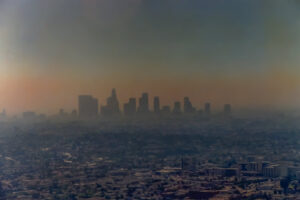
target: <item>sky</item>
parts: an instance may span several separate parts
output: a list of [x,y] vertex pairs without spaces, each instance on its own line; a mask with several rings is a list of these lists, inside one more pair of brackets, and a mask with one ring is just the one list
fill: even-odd
[[214,108],[219,109],[227,102],[237,108],[246,107],[261,107],[300,108],[300,55],[300,1],[263,0],[101,0],[0,0],[0,109],[5,108],[8,113],[17,113],[28,110],[46,113],[56,113],[61,107],[68,111],[77,108],[77,94],[91,94],[99,99],[99,103],[103,105],[112,88],[116,88],[118,96],[122,105],[130,97],[139,97],[143,91],[148,91],[151,97],[160,95],[162,104],[173,105],[173,101],[182,101],[184,96],[189,96],[195,106],[202,109],[205,102],[211,102]]

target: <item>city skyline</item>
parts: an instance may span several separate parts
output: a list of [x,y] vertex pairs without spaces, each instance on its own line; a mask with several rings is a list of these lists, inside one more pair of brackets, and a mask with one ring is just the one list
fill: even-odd
[[[202,103],[202,105],[198,107],[193,105],[188,96],[183,97],[181,101],[175,101],[171,104],[160,104],[160,96],[153,96],[152,100],[149,97],[149,93],[143,91],[139,97],[130,97],[127,102],[120,102],[117,96],[117,92],[115,88],[112,88],[110,96],[106,98],[106,104],[100,104],[97,98],[92,95],[88,94],[84,94],[78,95],[77,107],[67,112],[64,107],[59,108],[57,114],[60,116],[65,116],[69,115],[75,117],[88,118],[95,117],[99,115],[106,117],[111,117],[120,115],[129,116],[142,115],[152,113],[162,115],[176,114],[175,115],[186,113],[184,114],[198,114],[208,116],[211,114],[211,103],[209,102]],[[28,117],[30,118],[38,116],[37,114],[41,115],[42,117],[46,117],[45,113],[40,113],[33,110],[23,110],[22,113],[23,117]],[[222,112],[228,116],[231,112],[231,104],[225,103],[222,108]],[[7,116],[6,109],[3,109],[1,115],[5,117]],[[217,113],[221,111],[214,108],[213,112]]]
[[33,199],[73,200],[82,199],[221,199],[228,200],[249,199],[300,199],[300,55],[300,0],[0,0],[0,200]]
[[173,1],[167,0],[163,2],[130,0],[126,1],[115,0],[111,1],[51,0],[46,3],[36,0],[21,1],[13,0],[0,0],[0,109],[4,108],[10,113],[18,113],[24,110],[36,110],[47,113],[56,113],[58,108],[66,106],[66,110],[72,110],[76,105],[75,97],[79,94],[92,94],[98,98],[100,102],[104,102],[111,87],[118,88],[121,102],[127,101],[130,96],[136,96],[144,91],[161,97],[162,104],[171,104],[172,99],[180,100],[182,96],[189,96],[198,107],[197,102],[208,101],[220,108],[224,102],[230,102],[237,107],[260,107],[299,108],[300,97],[299,60],[297,53],[300,48],[299,3],[295,1],[244,1],[230,0],[222,2],[216,1]]
[[[155,113],[157,111],[155,107],[155,103],[158,97],[158,106],[161,111],[166,106],[170,107],[171,111],[173,112],[175,107],[176,107],[183,111],[186,109],[190,110],[186,112],[202,111],[206,114],[219,111],[224,110],[224,106],[229,105],[230,107],[234,104],[235,110],[244,111],[257,111],[261,110],[270,111],[291,111],[293,107],[279,107],[267,105],[257,106],[243,106],[227,101],[217,101],[217,104],[215,101],[211,101],[204,97],[198,101],[194,100],[200,98],[193,98],[191,100],[190,96],[195,97],[192,95],[184,95],[179,98],[177,97],[172,99],[172,96],[168,96],[162,95],[163,96],[156,95],[146,92],[131,92],[135,95],[124,94],[121,90],[121,95],[116,96],[116,88],[111,89],[111,95],[107,97],[101,93],[101,98],[90,93],[84,93],[75,95],[75,98],[68,98],[70,102],[65,101],[65,104],[55,108],[49,111],[49,110],[41,108],[37,109],[33,107],[24,109],[17,112],[12,112],[4,106],[1,108],[0,106],[0,111],[7,113],[12,116],[13,115],[19,115],[25,112],[34,112],[49,115],[57,114],[59,112],[66,112],[70,114],[73,112],[80,112],[78,105],[78,101],[73,100],[82,96],[90,98],[94,98],[97,102],[97,112],[105,116],[106,110],[114,110],[113,112],[117,114],[120,112],[124,113],[125,107],[124,109],[125,104],[131,104],[135,101],[136,108],[135,112],[139,113],[140,101],[143,95],[147,95],[146,99],[148,99],[147,105],[144,109]],[[191,103],[193,107],[185,108],[184,103],[187,99],[188,103],[187,104]],[[114,107],[115,104],[118,107]],[[196,97],[200,95],[196,95]]]

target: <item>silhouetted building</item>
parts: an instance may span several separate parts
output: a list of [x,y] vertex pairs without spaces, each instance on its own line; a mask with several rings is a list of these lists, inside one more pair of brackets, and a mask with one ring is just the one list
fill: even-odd
[[81,117],[93,117],[97,116],[98,112],[98,100],[90,95],[81,95],[78,97],[78,101],[79,107],[78,105],[79,115]]
[[280,166],[278,165],[271,165],[266,167],[261,171],[263,172],[263,176],[268,177],[274,177],[272,178],[279,177],[280,175]]
[[44,114],[40,114],[36,117],[40,120],[44,120],[48,117]]
[[159,113],[160,111],[160,103],[159,98],[160,97],[156,96],[155,95],[154,99],[153,103],[154,101],[153,107],[154,105],[153,109],[154,107],[154,113]]
[[32,119],[36,118],[36,113],[31,111],[25,111],[27,112],[23,112],[23,118],[28,119]]
[[181,112],[181,104],[178,100],[177,102],[174,102],[174,106],[173,111],[174,114],[180,114]]
[[230,115],[231,113],[231,105],[229,104],[225,104],[224,107],[224,114],[226,115]]
[[66,116],[66,112],[65,114],[64,109],[60,109],[59,112],[59,116],[62,117]]
[[184,113],[193,113],[197,110],[192,106],[192,104],[189,99],[188,97],[184,97]]
[[72,110],[71,115],[72,117],[76,117],[77,116],[77,112],[74,108],[74,110]]
[[129,116],[131,116],[135,114],[136,112],[136,99],[134,98],[130,98],[128,103],[125,103],[124,106],[124,115]]
[[134,98],[130,98],[129,100],[130,110],[133,112],[131,113],[136,113],[136,99]]
[[161,110],[161,113],[165,115],[170,114],[171,113],[171,109],[170,106],[163,106]]
[[202,116],[203,114],[203,110],[201,109],[200,108],[197,112],[199,116]]
[[211,107],[210,103],[205,103],[205,108],[204,109],[205,115],[210,115],[211,113]]
[[1,119],[2,118],[5,118],[6,116],[6,110],[4,108],[3,110],[0,114]]
[[120,114],[119,103],[118,99],[117,98],[116,91],[117,90],[113,89],[112,90],[111,96],[107,98],[107,104],[106,106],[102,106],[101,109],[101,113],[104,115],[113,115]]
[[141,98],[139,98],[139,103],[138,112],[142,114],[144,113],[148,113],[149,111],[148,95],[148,93],[143,93]]

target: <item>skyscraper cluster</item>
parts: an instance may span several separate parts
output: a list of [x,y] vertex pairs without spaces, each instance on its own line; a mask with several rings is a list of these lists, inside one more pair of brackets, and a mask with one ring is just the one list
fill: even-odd
[[117,98],[116,91],[117,90],[113,89],[112,90],[111,96],[107,98],[107,105],[103,106],[101,106],[101,113],[106,116],[110,116],[119,114],[120,112],[119,106],[119,102]]
[[141,97],[139,99],[139,104],[137,112],[138,110],[138,113],[148,113],[149,111],[149,104],[148,97],[148,93],[143,93]]
[[124,106],[124,114],[127,116],[133,116],[136,112],[136,99],[134,98],[130,98],[128,103],[125,103]]
[[[149,108],[149,97],[148,93],[142,93],[141,97],[138,98],[138,106],[136,98],[131,97],[128,102],[124,104],[123,109],[124,116],[145,115],[151,113],[162,115],[173,114],[177,115],[182,114],[194,114],[199,112],[192,104],[189,97],[184,97],[183,102],[183,109],[180,101],[175,101],[172,109],[169,105],[160,106],[160,98],[156,95],[153,99],[153,113]],[[79,107],[78,105],[79,113],[79,117],[94,117],[98,115],[98,100],[90,95],[80,95],[78,99]],[[115,89],[112,89],[111,95],[106,99],[106,105],[101,105],[101,115],[106,116],[115,116],[121,114],[119,103]],[[204,103],[204,114],[208,117],[211,113],[211,103]],[[224,112],[223,110],[224,115],[230,115],[231,111],[231,104],[225,104],[224,107]]]
[[196,112],[196,108],[194,108],[191,102],[188,97],[184,97],[184,112],[187,113],[192,113]]

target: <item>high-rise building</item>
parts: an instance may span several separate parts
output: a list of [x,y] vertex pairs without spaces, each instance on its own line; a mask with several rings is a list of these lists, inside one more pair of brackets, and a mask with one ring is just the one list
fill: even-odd
[[125,103],[124,106],[124,115],[129,116],[133,116],[136,112],[136,99],[134,98],[130,98],[128,103]]
[[107,100],[107,104],[110,108],[111,107],[112,112],[115,113],[119,113],[120,111],[119,106],[119,102],[117,98],[116,91],[113,87],[111,97],[110,96]]
[[78,98],[78,104],[79,116],[84,118],[87,117],[93,117],[97,116],[98,112],[98,100],[90,95],[80,95]]
[[175,101],[177,102],[174,102],[174,106],[173,111],[174,114],[180,114],[181,112],[181,103],[179,101]]
[[224,114],[226,115],[230,115],[231,113],[231,105],[229,104],[225,104],[224,107]]
[[211,107],[210,103],[205,103],[205,108],[204,109],[205,115],[210,115],[211,113]]
[[139,98],[139,103],[138,112],[142,114],[147,113],[149,112],[149,108],[148,97],[148,93],[144,93],[143,92],[142,97]]
[[120,112],[119,106],[119,102],[117,98],[116,91],[113,87],[112,91],[111,96],[107,98],[107,104],[106,106],[102,106],[101,109],[101,113],[104,115],[112,115],[119,114]]
[[137,113],[136,112],[136,99],[134,98],[130,98],[129,100],[129,104],[130,112],[133,114]]
[[184,113],[193,113],[197,110],[192,106],[192,104],[189,99],[188,97],[184,97]]
[[163,106],[161,110],[161,112],[163,115],[167,115],[171,113],[171,109],[170,106],[166,106],[168,105],[164,106]]
[[160,111],[160,103],[159,98],[160,97],[156,96],[155,95],[153,103],[154,113],[159,113]]

